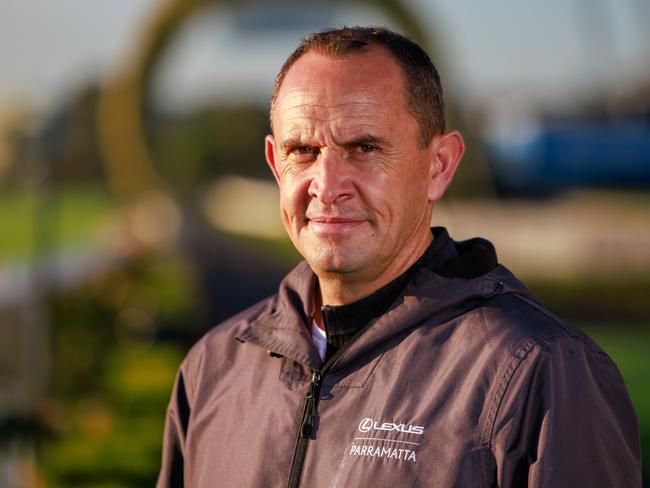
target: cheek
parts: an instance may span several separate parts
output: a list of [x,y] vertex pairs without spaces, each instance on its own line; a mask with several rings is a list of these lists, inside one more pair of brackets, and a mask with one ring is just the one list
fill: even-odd
[[401,221],[408,221],[420,217],[420,210],[427,207],[427,189],[426,178],[419,174],[414,175],[404,174],[396,174],[387,177],[374,185],[369,185],[365,187],[364,191],[378,218],[386,222],[397,231]]
[[364,175],[364,177],[359,179],[357,186],[359,193],[368,206],[376,213],[378,218],[389,219],[394,217],[396,211],[405,198],[410,198],[408,191],[404,191],[403,187],[405,186],[400,175],[394,172],[377,172],[371,175]]
[[280,193],[280,200],[283,217],[290,220],[297,216],[303,215],[306,207],[307,197],[307,185],[289,178],[285,178],[281,184]]

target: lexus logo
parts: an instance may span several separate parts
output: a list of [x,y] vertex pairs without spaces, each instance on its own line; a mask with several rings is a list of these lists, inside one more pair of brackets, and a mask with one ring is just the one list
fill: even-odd
[[364,418],[359,425],[359,431],[364,433],[368,432],[372,429],[373,425],[373,420],[369,418]]
[[420,426],[407,424],[386,422],[380,423],[370,418],[364,418],[360,423],[358,429],[361,433],[366,433],[372,430],[389,431],[395,431],[410,434],[422,435],[424,432],[424,427]]

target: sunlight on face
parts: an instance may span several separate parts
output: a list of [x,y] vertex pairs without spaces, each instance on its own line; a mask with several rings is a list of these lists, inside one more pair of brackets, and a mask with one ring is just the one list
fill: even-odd
[[301,57],[289,71],[278,94],[273,117],[274,136],[267,139],[267,157],[280,186],[282,219],[292,241],[317,275],[345,274],[361,280],[373,279],[412,259],[412,253],[421,252],[422,242],[430,239],[431,202],[426,194],[430,166],[430,151],[419,147],[419,125],[407,109],[401,73],[391,56],[381,48],[371,48],[342,58],[333,58],[310,52]]

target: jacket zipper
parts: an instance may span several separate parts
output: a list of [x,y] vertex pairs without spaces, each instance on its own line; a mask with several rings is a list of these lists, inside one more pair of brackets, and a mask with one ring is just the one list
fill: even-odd
[[297,441],[295,447],[288,485],[289,488],[297,488],[299,485],[304,463],[308,443],[314,430],[317,408],[317,400],[320,395],[320,390],[322,382],[322,373],[323,369],[313,371],[310,385],[306,395],[305,405],[300,425]]
[[295,446],[292,464],[287,488],[298,488],[299,486],[304,464],[308,443],[314,432],[315,421],[317,416],[318,402],[324,376],[343,353],[356,341],[358,337],[370,327],[375,320],[372,320],[363,327],[347,342],[335,352],[320,370],[314,370],[312,374],[310,385],[306,394],[306,399],[297,439]]
[[318,402],[324,374],[328,371],[330,367],[347,347],[338,350],[320,370],[313,371],[310,385],[306,394],[306,398],[305,405],[300,425],[297,442],[296,442],[290,475],[288,484],[288,488],[295,488],[299,487],[307,449],[309,441],[313,434],[317,415]]

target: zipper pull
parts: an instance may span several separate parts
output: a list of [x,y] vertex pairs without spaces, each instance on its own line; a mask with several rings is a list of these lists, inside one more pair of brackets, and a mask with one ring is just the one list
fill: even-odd
[[311,437],[315,425],[317,401],[320,394],[321,382],[321,373],[318,371],[314,371],[312,375],[311,383],[306,396],[307,400],[305,415],[301,428],[301,438],[307,438]]

